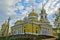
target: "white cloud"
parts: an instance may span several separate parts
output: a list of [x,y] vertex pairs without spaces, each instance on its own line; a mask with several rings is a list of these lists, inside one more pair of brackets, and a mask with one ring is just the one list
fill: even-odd
[[[1,1],[0,4],[0,13],[2,13],[0,19],[1,20],[0,23],[0,27],[4,21],[5,20],[7,20],[9,16],[14,17],[13,15],[17,14],[13,11],[16,10],[14,7],[16,0],[1,0],[3,1],[0,0]],[[12,18],[11,20],[13,20]],[[1,21],[2,21],[3,22],[1,22]]]
[[26,11],[31,12],[32,8],[32,6],[30,6],[26,8]]
[[18,2],[21,2],[23,0],[6,0],[6,2],[9,6],[13,5]]
[[46,0],[43,0],[43,3],[46,3]]
[[52,8],[49,12],[51,15],[51,13],[55,13],[59,7],[60,4],[57,4],[56,7]]
[[13,11],[15,10],[16,10],[16,9],[12,7],[13,8],[9,7],[8,6],[6,15],[9,16],[15,15],[17,14]]
[[47,8],[53,3],[51,2],[53,1],[49,0],[47,4],[46,3],[45,8]]
[[24,7],[25,6],[21,5],[19,7],[20,10],[24,9]]
[[10,27],[14,25],[16,21],[16,19],[12,19],[14,20],[10,20]]
[[[55,12],[58,7],[56,7],[58,6],[54,7],[55,3],[57,3],[58,0],[49,0],[49,1],[45,6],[46,12],[49,14],[53,13],[54,12]],[[58,5],[59,5],[59,4],[58,3]]]
[[21,2],[23,0],[18,0],[18,2]]
[[15,8],[22,10],[24,9],[24,6],[21,4]]
[[[2,4],[6,6],[6,10],[4,9],[6,11],[5,15],[7,15],[7,16],[12,16],[13,15],[16,14],[14,13],[14,8],[13,8],[13,5],[14,5],[16,0],[5,0],[5,4]],[[6,4],[6,5],[5,4]],[[5,8],[5,7],[4,7]]]
[[[57,3],[59,0],[56,0],[52,3],[52,5],[50,6],[50,9],[52,9],[55,8],[56,5],[55,4],[57,3],[58,5],[59,3]],[[55,6],[54,6],[55,5]]]
[[57,0],[53,2],[51,6],[51,8],[54,8],[55,3],[57,3]]
[[30,0],[25,0],[25,3],[29,3]]
[[17,0],[6,0],[6,3],[10,6],[16,3],[14,2]]
[[45,10],[46,8],[47,12],[49,11],[49,7],[52,5],[55,0],[49,0],[47,4],[45,6]]
[[59,7],[60,7],[60,3],[56,5],[55,10],[56,12]]
[[23,17],[28,15],[28,11],[24,10],[23,9],[22,14]]
[[16,15],[15,11],[14,13],[13,10],[11,10],[7,12],[6,15],[9,16]]
[[15,7],[15,3],[20,2],[22,1],[20,0],[6,0],[7,5],[8,7],[7,6],[7,11],[6,15],[10,16],[15,15],[17,15],[14,11],[18,9],[23,10],[24,8],[24,6],[23,5],[19,3],[19,7],[18,5],[17,8],[13,8]]

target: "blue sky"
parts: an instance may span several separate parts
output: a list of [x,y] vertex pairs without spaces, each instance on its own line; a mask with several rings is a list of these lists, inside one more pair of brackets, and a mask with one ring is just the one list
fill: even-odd
[[[36,14],[39,14],[42,6],[42,0],[0,0],[0,28],[2,24],[5,20],[7,20],[9,16],[11,17],[10,26],[12,26],[16,20],[22,19],[31,12],[32,8],[38,13]],[[48,19],[51,21],[55,15],[53,14],[55,14],[57,10],[60,5],[60,0],[43,0],[44,6],[45,9],[47,14],[48,14]]]

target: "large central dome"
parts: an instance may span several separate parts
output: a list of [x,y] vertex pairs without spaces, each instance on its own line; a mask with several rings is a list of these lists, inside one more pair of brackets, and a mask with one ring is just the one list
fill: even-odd
[[37,21],[38,15],[34,10],[35,9],[33,9],[28,16],[29,16],[29,20],[32,21]]
[[36,12],[35,13],[34,9],[30,12],[29,16],[38,16]]

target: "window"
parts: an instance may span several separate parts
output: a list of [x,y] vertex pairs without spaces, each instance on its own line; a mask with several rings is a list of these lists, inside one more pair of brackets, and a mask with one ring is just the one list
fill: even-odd
[[37,30],[38,32],[38,28],[36,26],[36,33],[38,33]]
[[40,17],[43,18],[43,15]]
[[25,30],[24,28],[24,32],[25,34]]
[[18,30],[18,34],[22,33],[21,32],[21,30]]
[[16,31],[13,31],[14,36],[16,33]]
[[50,32],[49,28],[42,28],[42,33],[40,34],[45,35],[49,35],[50,33]]

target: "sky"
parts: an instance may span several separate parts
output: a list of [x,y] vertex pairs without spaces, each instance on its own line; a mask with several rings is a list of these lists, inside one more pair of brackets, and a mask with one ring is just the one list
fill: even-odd
[[13,26],[16,21],[20,19],[22,19],[30,13],[33,8],[37,13],[38,14],[40,14],[40,11],[42,7],[42,2],[44,5],[44,10],[45,8],[47,15],[48,13],[48,20],[51,21],[52,21],[55,16],[55,14],[60,5],[60,0],[42,0],[44,1],[40,0],[0,0],[0,29],[2,24],[2,23],[8,19],[10,17],[11,18],[10,22],[10,26]]

